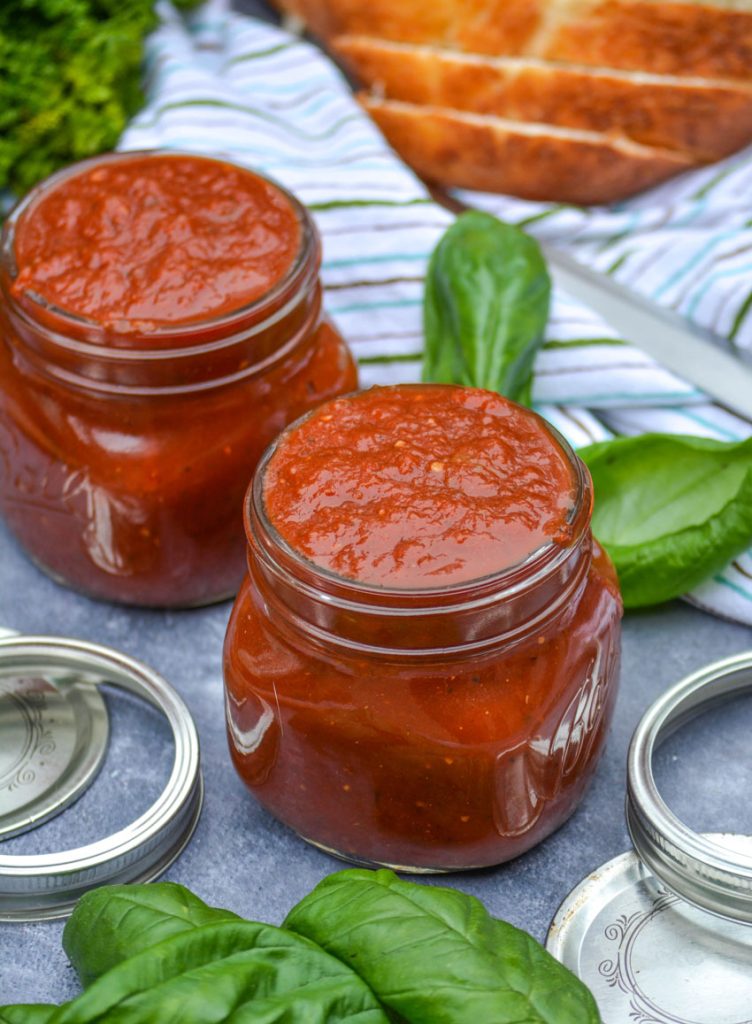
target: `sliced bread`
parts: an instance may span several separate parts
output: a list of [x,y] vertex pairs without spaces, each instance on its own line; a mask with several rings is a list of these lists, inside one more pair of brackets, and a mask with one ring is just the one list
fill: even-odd
[[365,0],[277,0],[278,6],[302,19],[314,33],[327,40],[342,34],[361,34],[397,41],[450,47],[461,51],[506,56],[526,56],[657,73],[752,80],[752,6],[748,0],[694,2],[690,0]]
[[748,2],[742,9],[705,3],[679,2],[656,2],[652,0],[600,0],[586,5],[577,14],[556,16],[556,4],[552,5],[549,20],[527,51],[530,55],[595,65],[679,75],[694,75],[713,78],[735,78],[752,82],[752,7]]
[[685,151],[702,160],[720,159],[752,141],[752,85],[688,77],[666,76],[546,62],[535,58],[497,58],[358,36],[335,37],[330,47],[362,84],[384,98],[512,119],[626,136],[647,146]]
[[693,166],[691,157],[594,132],[521,122],[492,116],[467,113],[436,106],[423,106],[361,94],[358,98],[400,156],[423,178],[446,186],[507,193],[534,200],[549,200],[579,204],[615,202]]

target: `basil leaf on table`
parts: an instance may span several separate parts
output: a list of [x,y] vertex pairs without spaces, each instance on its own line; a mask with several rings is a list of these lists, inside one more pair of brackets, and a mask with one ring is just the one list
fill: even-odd
[[124,885],[103,887],[86,893],[79,901],[63,932],[63,947],[84,987],[125,959],[171,936],[208,924],[242,920],[229,911],[210,907],[185,887],[171,882],[157,885]]
[[359,1024],[388,1024],[388,1019],[370,989],[352,970],[308,940],[278,927],[239,920],[207,925],[172,936],[128,958],[95,981],[82,995],[62,1006],[44,1024],[158,1024],[178,1020],[183,1024],[219,1024],[223,1022],[263,1024],[336,1024],[353,1021]]
[[390,871],[349,870],[327,877],[289,913],[284,926],[311,939],[357,971],[384,1004],[399,1020],[415,1024],[598,1024],[600,1019],[596,1004],[588,989],[526,933],[489,915],[479,900],[455,890],[404,882]]
[[185,888],[168,883],[127,887],[104,887],[82,897],[65,931],[65,946],[84,979],[112,965],[77,998],[59,1007],[24,1005],[0,1007],[0,1024],[155,1024],[179,1019],[182,1024],[391,1024],[478,1024],[600,1024],[596,1006],[587,988],[525,933],[490,916],[479,901],[460,892],[400,881],[391,871],[347,870],[329,877],[291,911],[284,928],[244,921],[228,911],[211,908]]
[[56,1005],[34,1004],[19,1004],[15,1006],[0,1007],[0,1024],[48,1024],[58,1009]]
[[648,606],[679,596],[713,575],[752,543],[752,440],[729,443],[683,435],[648,434],[602,442],[577,450],[589,469],[594,483],[593,532],[614,561],[626,607]]
[[537,243],[519,229],[485,213],[476,211],[463,213],[445,233],[433,253],[427,273],[424,304],[425,348],[423,370],[424,382],[452,383],[491,389],[519,402],[529,403],[534,358],[542,342],[549,315],[551,283],[544,258]]

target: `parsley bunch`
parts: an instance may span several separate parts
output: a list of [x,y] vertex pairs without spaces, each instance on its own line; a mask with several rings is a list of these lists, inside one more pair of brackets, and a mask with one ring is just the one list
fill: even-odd
[[[1,0],[0,5],[0,189],[8,187],[19,194],[62,165],[113,147],[131,116],[142,106],[141,69],[144,36],[158,23],[153,0]],[[177,0],[179,6],[191,6],[197,0]]]

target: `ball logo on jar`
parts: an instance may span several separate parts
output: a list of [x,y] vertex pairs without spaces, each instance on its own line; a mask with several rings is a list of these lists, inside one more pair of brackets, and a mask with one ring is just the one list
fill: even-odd
[[120,496],[92,481],[90,473],[81,468],[74,468],[32,446],[9,416],[0,422],[0,493],[6,517],[18,532],[24,534],[35,529],[43,530],[51,521],[60,524],[60,518],[69,515],[77,542],[94,565],[109,575],[129,575],[132,571],[132,552],[134,544],[148,542],[140,501],[136,497]]
[[557,801],[571,778],[576,778],[593,755],[593,749],[600,739],[609,702],[607,687],[618,660],[618,651],[613,645],[595,641],[595,652],[584,670],[582,684],[548,735],[538,735],[497,756],[495,774],[496,784],[494,818],[500,835],[510,837],[522,835],[534,826],[547,804]]

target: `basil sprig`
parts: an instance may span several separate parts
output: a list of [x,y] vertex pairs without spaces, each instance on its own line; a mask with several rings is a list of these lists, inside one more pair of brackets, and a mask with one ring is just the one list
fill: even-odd
[[63,933],[63,948],[85,987],[125,959],[176,935],[208,925],[242,921],[240,917],[227,910],[211,907],[182,885],[162,883],[158,885],[135,885],[109,886],[92,891],[80,900]]
[[723,568],[735,556],[752,544],[752,440],[729,443],[683,435],[646,434],[630,438],[620,438],[591,445],[578,451],[590,470],[594,485],[593,531],[614,561],[626,607],[647,606],[672,599],[691,589]]
[[[83,897],[64,932],[64,945],[82,980],[95,977],[108,960],[111,965],[74,1000],[59,1007],[0,1007],[0,1024],[162,1024],[180,1019],[181,1024],[344,1024],[390,1024],[374,993],[355,972],[312,942],[285,929],[240,919],[227,912],[211,909],[183,888],[164,883],[152,886],[102,888]],[[103,950],[124,925],[128,938],[117,937],[110,951]],[[187,913],[174,915],[176,903],[188,904]]]
[[520,1021],[530,1024],[600,1024],[600,1015],[588,989],[526,933],[491,916],[476,898],[452,889],[403,882],[391,871],[348,870],[327,877],[289,913],[284,926],[310,938],[358,972],[397,1020],[423,1024],[478,1024],[482,1022]]
[[444,234],[431,257],[425,286],[424,313],[425,343],[423,381],[460,384],[494,390],[514,400],[529,404],[534,356],[542,342],[549,315],[551,284],[545,260],[536,241],[519,229],[485,213],[474,211],[462,214]]
[[356,1021],[360,1024],[476,1024],[480,1021],[524,1021],[528,1024],[600,1024],[597,1009],[587,988],[525,933],[491,917],[477,900],[460,892],[399,881],[393,872],[354,870],[331,875],[295,907],[282,928],[245,921],[228,911],[211,908],[182,886],[167,884],[102,887],[83,896],[64,931],[64,947],[87,990],[63,1006],[0,1006],[0,1024],[160,1024],[180,1018],[181,1024],[332,1024]]

